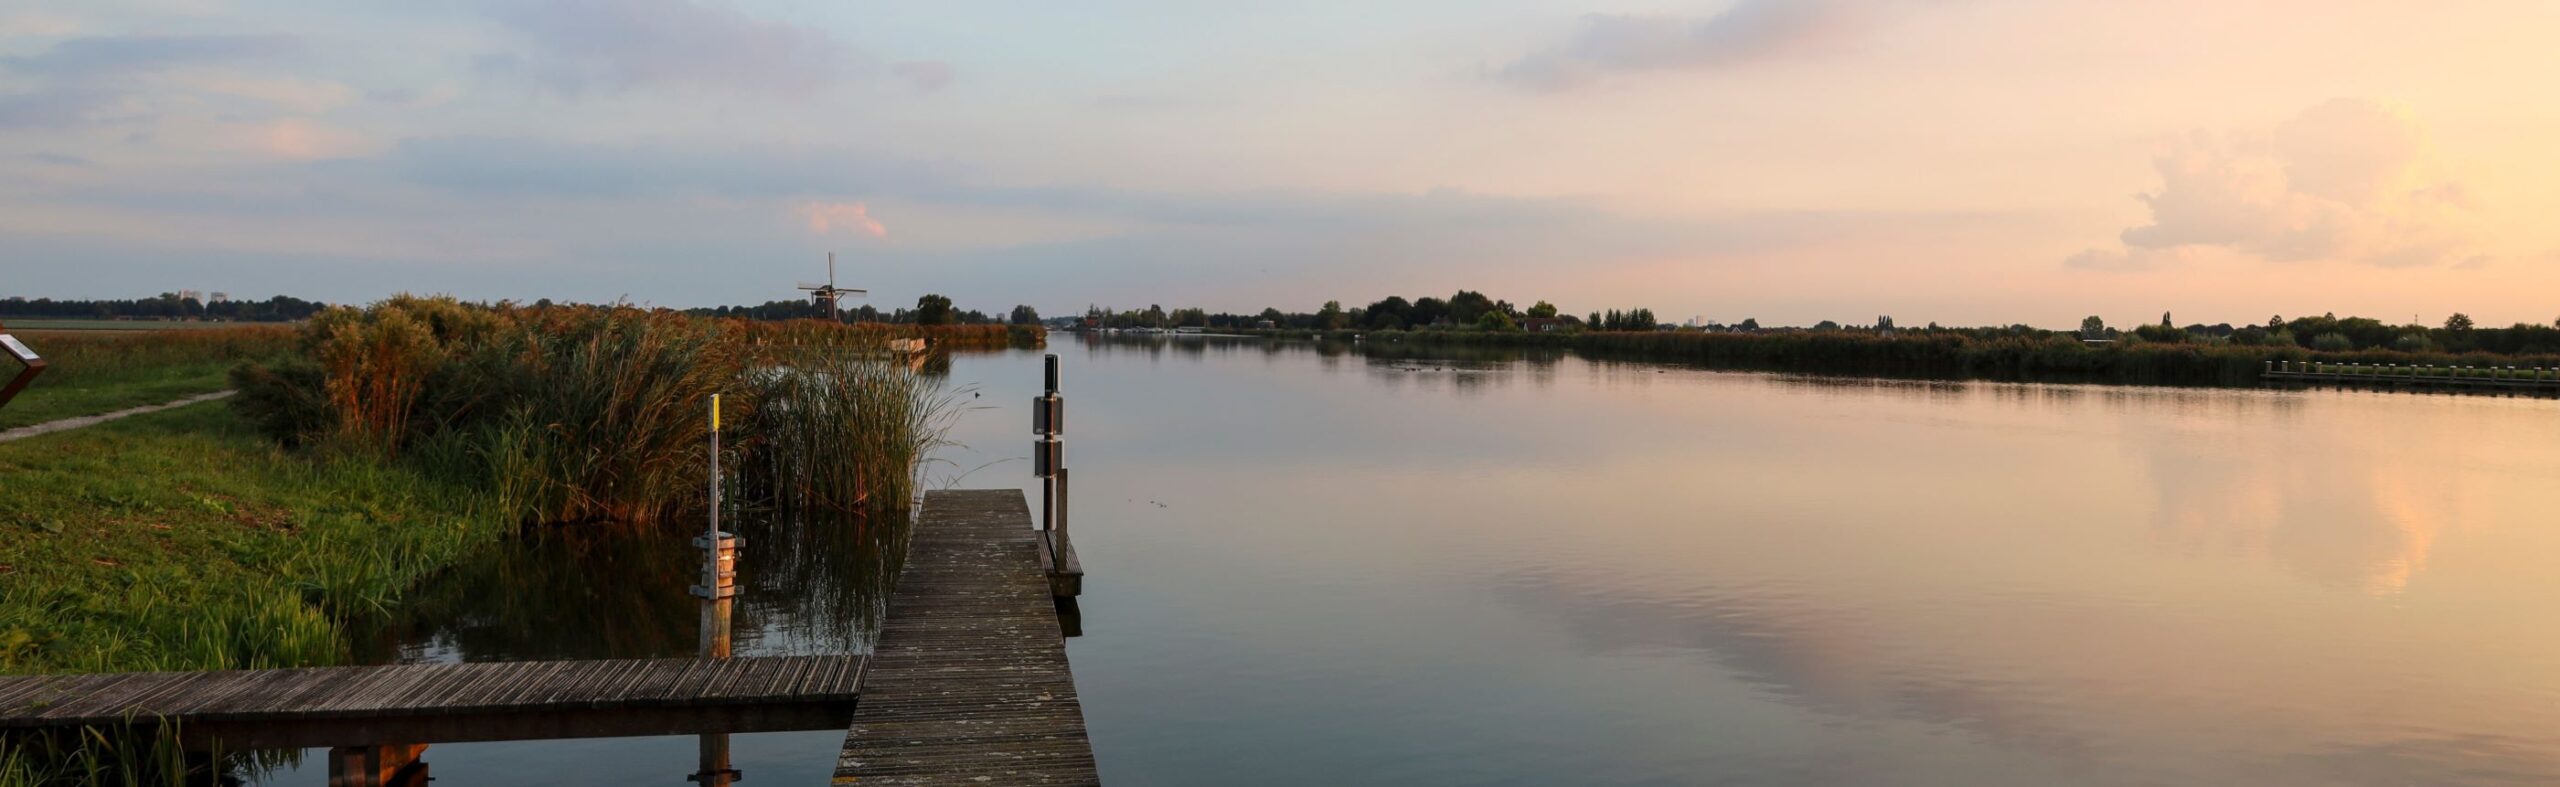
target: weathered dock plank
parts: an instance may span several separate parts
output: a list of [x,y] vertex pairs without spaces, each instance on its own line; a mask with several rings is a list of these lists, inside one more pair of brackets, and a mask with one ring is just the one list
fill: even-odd
[[1048,570],[1025,497],[1017,490],[944,490],[928,492],[895,592],[891,596],[836,773],[837,784],[885,785],[990,784],[1086,785],[1099,783],[1051,592]]
[[850,723],[863,678],[865,655],[834,655],[707,660],[687,658],[561,662],[505,662],[364,666],[182,673],[172,672],[0,677],[0,731],[175,721],[183,737],[231,747],[291,748],[325,746],[840,728]]

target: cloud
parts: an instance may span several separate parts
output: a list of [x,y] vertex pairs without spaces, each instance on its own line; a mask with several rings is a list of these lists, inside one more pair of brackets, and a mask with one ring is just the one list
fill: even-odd
[[[66,39],[32,55],[0,57],[0,71],[31,78],[35,84],[30,90],[0,96],[0,128],[65,128],[142,115],[148,83],[161,74],[182,67],[242,63],[279,57],[300,49],[300,39],[279,35],[115,35]],[[247,80],[217,81],[223,85],[272,90],[273,85],[257,85]],[[199,82],[215,79],[199,75]]]
[[836,82],[861,58],[853,48],[816,29],[749,17],[739,11],[676,0],[544,0],[493,5],[492,16],[534,44],[529,51],[488,56],[480,64],[487,71],[517,76],[562,93],[667,85],[778,93],[806,93]]
[[17,12],[0,17],[0,37],[51,37],[67,35],[77,31],[80,27],[78,21],[65,17],[39,13]]
[[76,38],[62,41],[35,55],[0,58],[0,66],[21,74],[62,78],[90,78],[160,70],[172,67],[212,62],[233,62],[263,59],[291,53],[301,46],[297,37],[278,35],[117,35]]
[[2141,269],[2177,253],[2217,249],[2277,262],[2332,261],[2387,267],[2459,264],[2480,257],[2471,221],[2475,210],[2467,188],[2458,182],[2430,177],[2422,126],[2404,115],[2371,102],[2337,98],[2313,108],[2265,134],[2214,135],[2198,132],[2178,140],[2154,162],[2162,181],[2158,190],[2138,196],[2150,209],[2151,222],[2121,232],[2122,250],[2091,249],[2065,260],[2065,266],[2092,269]]
[[894,64],[890,69],[892,74],[907,80],[911,85],[921,90],[936,91],[945,87],[955,78],[955,69],[950,63],[939,61],[911,61]]
[[0,129],[21,128],[58,128],[79,125],[101,111],[118,105],[122,96],[118,91],[61,87],[54,87],[10,95],[0,95]]
[[2194,255],[2183,248],[2165,249],[2135,249],[2125,250],[2089,249],[2066,258],[2063,263],[2066,267],[2087,270],[2125,272],[2153,270],[2178,266],[2190,262]]
[[1659,15],[1589,14],[1582,17],[1580,30],[1570,39],[1554,47],[1533,52],[1490,72],[1492,78],[1527,89],[1556,91],[1591,86],[1616,73],[1670,70],[1707,70],[1730,67],[1790,55],[1819,46],[1849,27],[1847,6],[1838,0],[1743,0],[1722,13],[1703,19]]
[[840,228],[877,238],[885,238],[887,234],[885,226],[869,215],[867,205],[859,201],[847,203],[812,202],[801,205],[800,212],[806,217],[810,230],[815,234],[828,235]]
[[842,148],[801,148],[773,145],[627,145],[585,144],[519,137],[463,135],[404,139],[382,161],[354,163],[350,166],[385,167],[396,178],[432,188],[485,195],[518,196],[620,197],[665,194],[741,197],[801,197],[937,189],[957,178],[957,167]]
[[363,136],[351,131],[296,118],[281,120],[263,125],[257,131],[258,147],[273,155],[292,160],[312,160],[349,158],[373,152],[375,146]]

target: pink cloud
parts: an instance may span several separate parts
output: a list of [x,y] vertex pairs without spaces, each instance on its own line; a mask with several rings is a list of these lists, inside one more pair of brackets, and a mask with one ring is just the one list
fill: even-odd
[[858,232],[876,238],[885,238],[887,232],[884,225],[869,215],[867,205],[859,201],[847,203],[811,202],[801,206],[800,210],[807,219],[810,230],[814,233],[822,235],[831,234],[839,228]]

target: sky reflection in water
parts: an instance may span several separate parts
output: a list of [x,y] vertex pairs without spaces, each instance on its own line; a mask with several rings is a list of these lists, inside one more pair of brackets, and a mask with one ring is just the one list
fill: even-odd
[[[2560,402],[2387,394],[2194,390],[1788,378],[1496,352],[1451,359],[1398,351],[1215,339],[1085,341],[1061,335],[1078,547],[1089,573],[1072,659],[1105,778],[1117,784],[1826,784],[2500,783],[2560,780],[2560,642],[2538,614],[2560,600],[2560,532],[2542,515],[2560,469]],[[952,384],[979,386],[936,478],[966,486],[1029,485],[1027,402],[1039,386],[1037,352],[955,358]],[[620,783],[644,767],[668,784],[690,769],[690,738],[436,747],[436,774],[478,782]],[[739,764],[754,784],[822,777],[836,733],[741,737]],[[799,625],[769,639],[777,653],[836,647],[860,631]],[[689,607],[659,636],[606,649],[689,646]],[[837,600],[813,616],[767,611],[775,621],[836,619],[861,603]],[[513,658],[589,648],[481,644]]]

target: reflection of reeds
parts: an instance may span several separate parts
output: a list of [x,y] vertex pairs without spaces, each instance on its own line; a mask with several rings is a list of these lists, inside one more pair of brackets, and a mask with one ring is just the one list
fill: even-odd
[[159,723],[158,719],[140,718],[119,726],[18,732],[8,736],[0,750],[0,787],[49,787],[53,785],[164,785],[221,783],[222,777],[238,774],[261,775],[300,761],[299,751],[256,751],[194,750],[180,743],[180,725]]
[[[957,409],[934,381],[909,372],[878,353],[855,350],[772,354],[765,357],[779,364],[748,376],[724,431],[725,523],[744,538],[738,569],[745,588],[735,623],[740,651],[845,652],[868,641],[899,556],[919,459],[937,445]],[[684,592],[698,572],[700,553],[688,543],[699,527],[686,520],[557,530],[533,535],[520,547],[476,559],[418,594],[383,643],[409,642],[457,652],[467,660],[671,656],[693,652],[696,602]],[[372,659],[414,655],[378,650]]]

